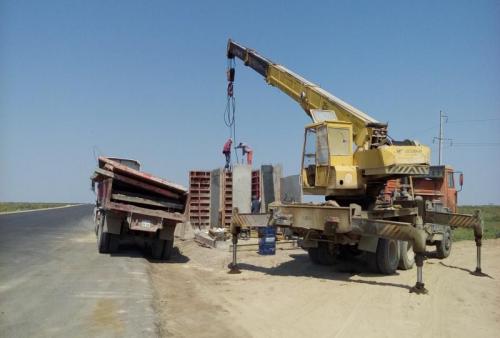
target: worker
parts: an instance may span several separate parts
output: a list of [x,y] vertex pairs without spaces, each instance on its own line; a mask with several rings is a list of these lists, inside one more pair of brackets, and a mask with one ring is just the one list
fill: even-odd
[[252,214],[256,214],[260,213],[261,207],[261,202],[259,197],[255,195],[252,196],[251,208],[251,212]]
[[225,156],[226,163],[224,168],[227,169],[231,168],[230,167],[231,155],[231,150],[232,142],[233,142],[232,138],[229,138],[225,143],[223,147],[223,151],[222,152]]
[[242,155],[244,156],[246,155],[248,165],[252,165],[253,155],[253,151],[247,144],[240,142],[238,146],[235,148],[239,149],[242,149]]

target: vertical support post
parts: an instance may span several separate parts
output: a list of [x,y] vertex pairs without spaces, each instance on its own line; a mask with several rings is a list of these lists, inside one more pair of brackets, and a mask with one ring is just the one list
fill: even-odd
[[440,115],[439,130],[439,139],[438,137],[439,146],[438,155],[439,153],[438,160],[438,164],[441,165],[442,163],[442,151],[443,133],[443,122],[442,124],[443,116],[442,111],[440,111]]
[[479,223],[474,228],[474,234],[476,246],[476,268],[474,272],[472,272],[473,275],[480,276],[485,276],[487,275],[482,272],[481,263],[481,253],[482,241],[483,229],[483,225],[479,210],[476,210],[474,215],[476,219]]
[[482,234],[477,234],[475,230],[476,255],[476,268],[473,274],[478,275],[483,275],[481,265],[481,254],[482,238]]
[[425,287],[423,280],[423,269],[424,253],[416,253],[415,256],[415,261],[417,268],[417,281],[415,285],[415,286],[410,289],[410,293],[422,294],[426,294],[429,292],[428,291]]
[[229,269],[228,273],[232,274],[236,274],[241,273],[241,272],[238,267],[237,262],[237,252],[238,234],[233,233],[232,236],[232,242],[233,246],[232,253],[232,261],[229,266],[230,271]]

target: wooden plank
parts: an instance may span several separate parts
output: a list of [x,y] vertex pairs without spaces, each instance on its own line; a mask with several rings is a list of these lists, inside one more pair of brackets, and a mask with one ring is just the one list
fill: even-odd
[[143,196],[137,196],[120,193],[112,193],[112,199],[127,202],[140,204],[147,205],[162,207],[167,208],[171,208],[181,210],[183,209],[183,205],[169,202],[155,200],[153,199],[147,198]]
[[98,168],[99,169],[95,169],[95,172],[101,175],[118,180],[137,187],[155,192],[163,196],[176,199],[180,199],[181,196],[178,194],[150,184],[138,181],[132,178],[117,174],[107,170]]

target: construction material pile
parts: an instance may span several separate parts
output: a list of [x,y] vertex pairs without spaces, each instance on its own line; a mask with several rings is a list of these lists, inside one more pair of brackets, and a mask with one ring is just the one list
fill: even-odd
[[189,174],[189,188],[190,194],[189,217],[191,224],[195,227],[200,229],[208,227],[213,228],[229,228],[232,218],[233,209],[237,207],[240,213],[254,213],[267,212],[269,204],[275,201],[292,202],[300,202],[302,198],[299,175],[283,177],[281,165],[263,165],[257,170],[248,165],[238,164],[233,166],[232,171],[228,171],[221,168],[210,170],[192,170]]

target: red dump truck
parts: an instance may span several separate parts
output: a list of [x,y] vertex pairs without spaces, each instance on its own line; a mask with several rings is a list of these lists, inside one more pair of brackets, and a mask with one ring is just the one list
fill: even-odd
[[[443,165],[436,165],[430,166],[428,174],[414,175],[405,181],[396,179],[387,181],[384,192],[385,200],[391,200],[405,194],[417,196],[421,196],[425,202],[432,203],[432,208],[438,211],[457,213],[458,193],[462,190],[463,182],[463,173],[459,171],[455,171],[452,167]],[[458,174],[458,182],[461,187],[457,191],[456,178]]]
[[101,253],[112,253],[117,251],[121,242],[130,239],[147,249],[152,257],[156,259],[169,259],[173,247],[174,231],[177,224],[186,221],[189,195],[187,189],[179,185],[140,171],[140,163],[136,160],[116,158],[98,157],[98,167],[91,178],[93,190],[96,194],[96,204],[94,216],[98,250]]

